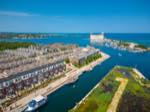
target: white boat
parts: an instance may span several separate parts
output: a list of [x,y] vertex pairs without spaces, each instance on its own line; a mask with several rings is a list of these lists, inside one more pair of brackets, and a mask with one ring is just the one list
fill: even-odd
[[119,54],[117,55],[121,57],[123,55],[121,53],[117,53]]
[[24,111],[25,112],[32,112],[36,110],[40,107],[44,105],[47,101],[47,97],[45,97],[40,95],[36,97],[31,100],[28,104],[28,105]]

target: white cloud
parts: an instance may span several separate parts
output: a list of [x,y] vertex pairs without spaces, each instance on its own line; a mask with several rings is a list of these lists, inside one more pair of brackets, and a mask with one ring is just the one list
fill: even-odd
[[38,16],[36,14],[32,14],[24,12],[21,12],[9,11],[0,10],[0,15],[3,16],[21,16],[25,17],[32,16]]

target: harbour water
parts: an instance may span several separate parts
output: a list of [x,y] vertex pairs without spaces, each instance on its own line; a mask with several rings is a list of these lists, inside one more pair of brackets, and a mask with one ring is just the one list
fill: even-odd
[[[66,112],[70,109],[74,107],[78,101],[79,102],[96,84],[116,65],[121,65],[135,67],[141,72],[145,75],[146,78],[150,79],[150,52],[144,53],[131,53],[127,51],[122,51],[97,45],[96,45],[91,44],[95,47],[100,49],[111,56],[112,57],[100,65],[96,66],[93,70],[85,73],[79,77],[78,81],[70,85],[66,85],[56,91],[48,96],[48,103],[44,106],[42,107],[37,111],[42,112]],[[47,44],[52,43],[59,42],[67,44],[77,44],[81,46],[85,46],[90,45],[89,34],[59,34],[63,36],[59,37],[49,37],[42,39],[1,39],[0,41],[17,41],[30,42],[34,42],[40,44]],[[116,39],[134,42],[138,42],[139,43],[144,44],[150,47],[150,34],[106,34],[106,37]],[[119,55],[117,54],[121,54],[121,56]]]

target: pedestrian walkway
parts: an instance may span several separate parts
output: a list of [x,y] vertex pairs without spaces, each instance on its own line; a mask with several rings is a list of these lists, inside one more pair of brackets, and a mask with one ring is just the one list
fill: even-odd
[[107,110],[107,112],[116,112],[119,101],[120,100],[125,89],[128,82],[128,79],[122,78],[116,78],[116,81],[122,82],[121,83],[113,98],[112,101]]

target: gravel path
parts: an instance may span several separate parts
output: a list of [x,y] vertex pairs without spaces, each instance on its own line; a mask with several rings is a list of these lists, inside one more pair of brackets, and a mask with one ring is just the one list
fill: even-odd
[[118,89],[115,94],[110,105],[109,106],[107,110],[107,112],[116,112],[119,101],[120,100],[125,89],[128,82],[128,79],[122,78],[116,78],[116,82],[117,81],[121,82],[120,87],[119,85]]

